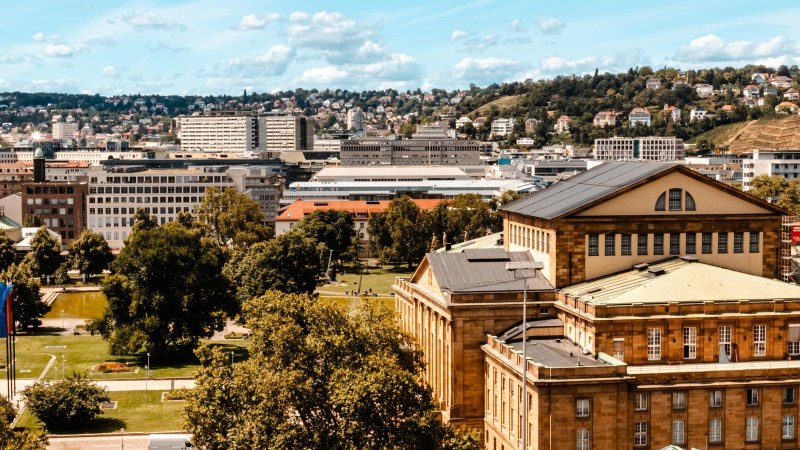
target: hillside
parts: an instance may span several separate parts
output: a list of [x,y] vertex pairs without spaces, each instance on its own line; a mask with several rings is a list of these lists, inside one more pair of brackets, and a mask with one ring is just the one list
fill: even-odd
[[517,106],[522,95],[506,95],[484,104],[475,110],[470,112],[469,115],[474,117],[485,116],[491,111],[492,107],[496,107],[499,113],[501,113],[506,110]]
[[759,120],[743,129],[739,135],[730,143],[729,148],[730,151],[737,154],[755,149],[793,149],[800,148],[800,116],[788,116],[775,119],[765,119]]
[[756,123],[758,121],[747,121],[721,125],[716,127],[689,140],[688,143],[697,143],[698,141],[705,140],[713,144],[717,147],[729,147],[731,143],[737,136],[751,125]]

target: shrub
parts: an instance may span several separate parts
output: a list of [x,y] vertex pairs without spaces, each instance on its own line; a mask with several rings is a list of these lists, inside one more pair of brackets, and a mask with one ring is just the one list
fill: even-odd
[[117,362],[103,362],[105,363],[98,364],[95,368],[96,371],[102,373],[119,373],[128,372],[132,369],[126,364]]
[[45,426],[49,430],[63,429],[88,424],[102,413],[99,403],[111,401],[106,390],[87,379],[85,375],[76,373],[62,381],[52,383],[38,382],[24,389],[23,394],[25,401],[33,413]]

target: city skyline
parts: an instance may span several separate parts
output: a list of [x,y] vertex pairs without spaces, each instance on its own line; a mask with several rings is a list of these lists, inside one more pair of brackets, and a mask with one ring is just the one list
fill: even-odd
[[265,92],[298,88],[397,89],[466,88],[472,83],[479,85],[593,72],[620,72],[636,66],[692,68],[764,64],[772,66],[799,64],[800,45],[790,37],[792,20],[800,11],[800,7],[762,6],[754,13],[751,5],[741,1],[693,3],[686,1],[657,4],[623,1],[611,5],[587,1],[573,2],[566,6],[555,3],[477,0],[465,2],[405,2],[402,8],[388,9],[385,4],[360,2],[333,4],[320,1],[301,2],[203,1],[88,2],[84,1],[18,3],[6,6],[7,17],[12,17],[0,42],[0,91],[44,91],[111,95],[138,92],[149,94],[241,94],[242,90]]

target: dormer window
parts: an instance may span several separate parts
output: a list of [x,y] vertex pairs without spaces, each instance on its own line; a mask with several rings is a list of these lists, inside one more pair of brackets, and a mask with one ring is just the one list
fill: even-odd
[[655,205],[655,211],[666,211],[668,206],[670,211],[696,211],[696,205],[692,195],[679,188],[673,188],[666,192],[663,192],[658,198]]

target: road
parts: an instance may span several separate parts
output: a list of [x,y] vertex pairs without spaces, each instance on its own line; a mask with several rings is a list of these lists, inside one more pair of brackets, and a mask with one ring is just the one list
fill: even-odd
[[[195,385],[194,379],[180,379],[160,378],[147,380],[143,379],[127,380],[94,380],[99,386],[106,387],[110,392],[147,390],[156,391],[167,391],[172,389],[185,388],[192,389]],[[17,379],[17,392],[21,392],[26,387],[33,384],[37,380],[31,379]],[[0,394],[6,396],[6,387],[4,383],[0,388]]]

